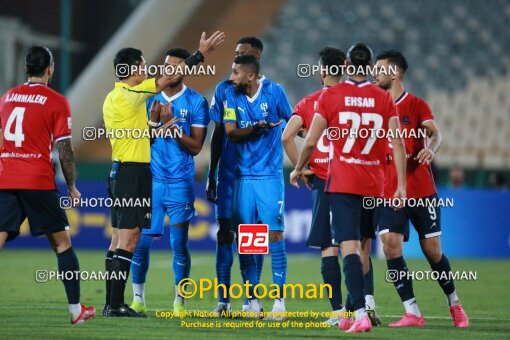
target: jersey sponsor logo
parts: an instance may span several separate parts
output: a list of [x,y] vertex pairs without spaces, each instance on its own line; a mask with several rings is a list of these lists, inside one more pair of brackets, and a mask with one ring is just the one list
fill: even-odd
[[239,246],[238,248],[239,254],[269,254],[269,228],[267,224],[240,224],[238,227],[239,242]]
[[229,108],[225,108],[224,110],[224,114],[223,119],[226,120],[236,120],[236,114],[235,109]]

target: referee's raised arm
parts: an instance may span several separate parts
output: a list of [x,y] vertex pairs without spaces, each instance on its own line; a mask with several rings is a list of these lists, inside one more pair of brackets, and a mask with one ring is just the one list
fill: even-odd
[[207,33],[203,32],[200,39],[199,46],[198,50],[175,68],[174,74],[166,74],[157,80],[156,89],[158,93],[162,91],[166,88],[172,83],[178,82],[184,75],[183,71],[184,67],[191,67],[200,63],[203,62],[205,57],[214,51],[216,47],[223,43],[225,39],[225,32],[216,31],[206,40],[206,34]]
[[[123,48],[117,54],[114,60],[116,74],[119,79],[114,88],[106,97],[103,107],[104,124],[110,135],[112,150],[112,168],[108,181],[108,192],[116,203],[111,213],[113,231],[111,244],[106,254],[105,267],[107,272],[106,295],[103,315],[121,317],[142,317],[147,315],[138,313],[124,303],[124,292],[132,260],[141,232],[141,228],[150,228],[152,213],[151,203],[152,183],[149,127],[158,126],[160,119],[157,109],[148,119],[146,103],[147,99],[162,91],[172,83],[179,81],[184,75],[185,67],[191,67],[199,64],[225,40],[225,33],[217,31],[206,40],[205,31],[201,36],[198,50],[177,67],[172,74],[166,74],[157,80],[153,78],[147,79],[146,62],[140,50],[133,48]],[[124,206],[129,203],[133,206]]]

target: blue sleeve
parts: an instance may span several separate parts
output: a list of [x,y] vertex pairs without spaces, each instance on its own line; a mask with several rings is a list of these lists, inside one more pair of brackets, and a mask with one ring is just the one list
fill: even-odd
[[207,101],[204,97],[200,96],[197,96],[197,98],[193,114],[191,118],[191,126],[202,127],[207,128],[208,125],[210,121],[208,110],[208,105]]
[[216,86],[215,92],[211,101],[211,105],[209,109],[209,113],[210,119],[211,120],[217,123],[223,123],[223,113],[224,109],[223,104],[225,93],[225,88],[222,83],[221,83]]
[[229,88],[225,93],[225,105],[223,113],[223,122],[226,123],[233,123],[237,122],[236,102],[233,88]]
[[293,111],[291,106],[289,102],[285,91],[282,86],[278,85],[280,84],[275,84],[276,90],[277,109],[279,118],[283,119],[287,122],[289,120],[291,116]]
[[151,97],[146,100],[146,108],[148,117],[150,120],[150,110],[155,97],[155,96]]

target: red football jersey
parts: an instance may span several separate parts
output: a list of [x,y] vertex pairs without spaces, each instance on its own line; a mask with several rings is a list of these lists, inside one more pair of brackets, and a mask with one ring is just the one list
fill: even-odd
[[[329,141],[326,136],[326,130],[319,140],[312,156],[309,162],[310,169],[315,173],[315,175],[324,180],[327,180],[327,175],[329,160]],[[316,111],[315,106],[317,100],[326,88],[323,89],[305,97],[295,106],[293,114],[301,117],[303,123],[303,127],[308,132],[312,122]]]
[[[430,165],[421,164],[413,158],[426,146],[427,138],[423,138],[419,131],[420,130],[424,131],[422,127],[423,123],[434,119],[431,109],[424,100],[405,91],[396,101],[395,100],[400,118],[400,128],[403,133],[406,150],[406,156],[407,160],[406,169],[406,187],[407,197],[414,198],[426,197],[436,193],[436,189]],[[396,169],[393,160],[392,147],[390,141],[388,144],[388,158],[385,174],[385,197],[392,198],[397,188],[397,178]]]
[[[350,80],[325,90],[318,100],[318,111],[328,122],[328,132],[333,150],[329,165],[327,182],[325,192],[347,193],[367,196],[382,197],[384,189],[384,174],[387,146],[387,142],[384,136],[388,129],[388,122],[391,117],[398,117],[395,104],[389,93],[372,84],[368,80],[361,82]],[[377,138],[377,134],[370,131],[382,131],[384,138]]]
[[0,100],[0,119],[3,137],[0,153],[0,189],[23,189],[52,190],[56,188],[54,179],[55,175],[51,159],[54,142],[67,138],[71,138],[71,112],[68,102],[65,97],[43,84],[35,83],[25,83],[6,92]]

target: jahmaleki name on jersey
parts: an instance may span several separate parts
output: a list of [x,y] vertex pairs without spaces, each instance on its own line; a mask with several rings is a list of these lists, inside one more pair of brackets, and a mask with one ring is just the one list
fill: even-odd
[[10,93],[5,100],[5,102],[11,102],[30,103],[44,105],[47,100],[47,97],[42,95],[26,94]]

